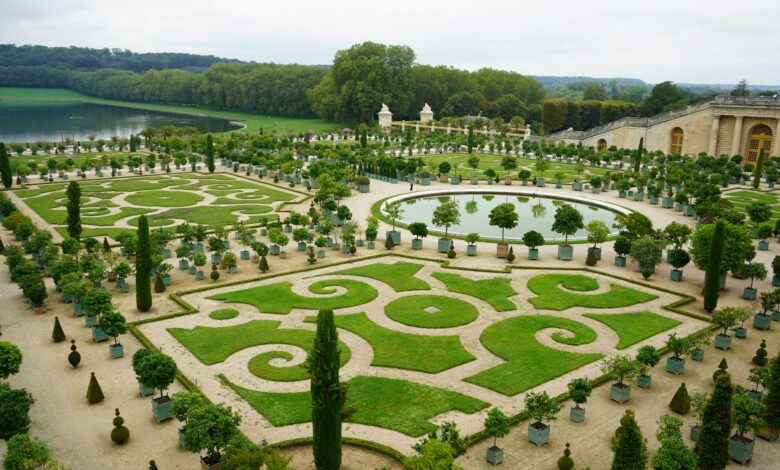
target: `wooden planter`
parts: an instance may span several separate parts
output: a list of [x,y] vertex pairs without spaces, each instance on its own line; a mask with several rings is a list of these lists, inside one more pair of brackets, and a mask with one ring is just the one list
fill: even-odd
[[637,378],[637,385],[641,388],[645,389],[649,389],[651,387],[652,377],[649,375],[639,375]]
[[529,424],[528,429],[528,440],[532,443],[537,446],[541,446],[549,442],[550,430],[550,426],[540,422],[537,422]]
[[529,248],[528,253],[528,259],[531,260],[537,260],[539,259],[539,255],[538,248]]
[[497,257],[501,259],[505,259],[507,255],[509,250],[509,245],[506,243],[498,243],[497,246]]
[[584,421],[585,417],[585,409],[578,406],[570,407],[570,420],[579,423]]
[[725,335],[721,333],[715,336],[715,347],[722,350],[726,350],[730,348],[732,340],[732,337],[729,335]]
[[492,446],[487,449],[486,454],[486,461],[494,466],[503,462],[503,450],[496,446]]
[[165,396],[155,398],[151,400],[152,404],[153,415],[155,419],[158,423],[163,421],[169,419],[173,418],[172,406],[172,402],[169,396],[165,395]]
[[574,247],[571,245],[558,245],[558,259],[560,260],[569,261],[573,259],[573,255]]
[[754,316],[753,323],[753,327],[760,330],[766,330],[770,329],[772,321],[772,316],[758,313]]
[[630,394],[631,389],[629,385],[619,383],[611,384],[610,391],[610,399],[614,401],[622,404],[629,400]]
[[626,265],[626,258],[623,256],[616,256],[614,262],[615,266],[620,267],[625,267]]
[[729,457],[733,460],[738,462],[744,465],[752,459],[755,442],[751,439],[744,436],[740,436],[735,434],[729,440]]
[[447,238],[440,238],[437,244],[437,248],[439,253],[446,253],[448,252],[452,242],[452,240]]
[[676,375],[679,375],[683,373],[685,365],[685,358],[680,358],[678,359],[672,356],[667,359],[666,366],[667,371]]

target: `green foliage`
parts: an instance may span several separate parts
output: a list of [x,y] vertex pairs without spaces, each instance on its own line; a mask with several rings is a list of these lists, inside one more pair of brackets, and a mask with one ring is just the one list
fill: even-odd
[[52,338],[53,342],[63,342],[66,338],[64,332],[57,316],[55,316],[55,321],[53,330],[52,334]]
[[731,416],[733,387],[727,373],[717,377],[714,390],[704,410],[700,432],[695,449],[698,459],[699,468],[703,470],[720,470],[725,469],[729,461],[729,438],[731,427]]
[[732,419],[738,435],[742,436],[747,432],[756,430],[765,424],[764,417],[766,414],[767,408],[765,404],[751,398],[743,387],[737,387],[733,396],[732,403]]
[[143,215],[139,218],[137,234],[138,244],[138,250],[136,262],[136,306],[139,311],[146,312],[150,310],[152,306],[151,279],[150,280],[152,266],[151,255],[151,249],[149,237],[149,229],[147,217]]
[[575,234],[576,232],[584,227],[582,214],[572,206],[564,203],[557,208],[554,218],[554,222],[552,226],[552,230],[557,233],[565,235],[565,239],[564,244],[568,243],[568,236]]
[[616,346],[617,349],[624,349],[664,331],[668,330],[677,326],[681,323],[680,321],[648,311],[642,312],[620,313],[607,313],[603,314],[593,313],[588,313],[584,314],[585,317],[593,319],[606,325],[617,333],[619,338],[619,342]]
[[620,236],[616,238],[614,244],[614,248],[615,252],[619,255],[624,256],[630,252],[631,248],[632,240],[628,237],[624,236]]
[[197,453],[205,450],[210,457],[218,458],[221,450],[225,448],[229,441],[240,432],[237,428],[241,421],[241,416],[234,412],[228,407],[222,404],[207,404],[189,410],[187,424],[184,430],[184,443],[187,450]]
[[592,392],[592,386],[590,382],[587,378],[575,378],[566,385],[571,398],[578,406],[581,404],[586,403],[588,398]]
[[122,444],[128,440],[130,434],[128,428],[124,424],[124,419],[120,415],[119,409],[117,407],[115,410],[115,417],[113,420],[114,429],[111,432],[110,436],[112,441],[118,444]]
[[696,470],[697,466],[697,458],[695,453],[684,444],[681,432],[682,420],[673,416],[667,415],[663,415],[659,420],[659,427],[656,433],[656,437],[662,445],[652,459],[652,466],[654,470]]
[[522,238],[523,243],[530,249],[533,249],[538,247],[544,245],[545,241],[541,233],[531,230],[532,231],[525,232]]
[[95,372],[91,372],[91,375],[86,396],[89,404],[94,404],[103,401],[104,395],[100,386],[95,376]]
[[432,273],[432,277],[444,283],[448,291],[456,292],[478,298],[490,304],[499,312],[515,310],[517,306],[509,299],[518,294],[511,286],[511,279],[500,277],[474,280],[466,278],[458,274],[447,273],[438,271]]
[[561,404],[557,401],[549,396],[546,392],[535,393],[534,391],[526,395],[525,400],[525,406],[530,416],[540,423],[545,420],[550,421],[556,419],[557,415],[561,408]]
[[614,447],[615,452],[611,466],[611,470],[632,470],[645,469],[647,465],[647,452],[645,440],[637,423],[632,410],[626,410],[620,421],[621,425],[617,431]]
[[661,241],[651,236],[643,236],[632,241],[631,246],[630,255],[634,261],[644,267],[654,266],[660,263],[662,254],[663,246]]
[[425,442],[418,451],[418,455],[409,457],[404,460],[403,465],[405,470],[457,470],[461,468],[454,464],[454,459],[452,446],[445,442],[436,439],[432,439]]
[[67,200],[67,226],[69,236],[79,241],[82,232],[81,219],[80,213],[81,209],[81,191],[78,183],[74,181],[70,181],[66,190]]
[[431,440],[437,440],[448,444],[452,451],[452,456],[455,457],[465,454],[467,447],[467,443],[466,439],[460,437],[460,433],[455,422],[444,422],[441,426],[430,432],[427,437],[422,439],[416,444],[411,447],[419,453],[422,453],[426,443]]
[[176,420],[186,424],[190,411],[198,407],[202,406],[206,403],[200,393],[184,391],[182,392],[178,392],[172,395],[171,399],[172,403],[172,411]]
[[494,437],[494,441],[493,446],[496,446],[496,439],[506,436],[509,432],[509,427],[507,419],[504,413],[499,408],[491,408],[488,412],[484,421],[485,432],[489,436]]
[[7,189],[11,187],[13,182],[13,177],[11,169],[10,164],[9,156],[5,144],[2,142],[0,142],[0,180],[5,188]]
[[424,281],[414,276],[424,266],[416,263],[398,262],[392,264],[386,263],[375,263],[357,267],[342,271],[337,271],[332,274],[357,276],[370,278],[385,283],[391,287],[397,292],[401,292],[417,290],[430,290],[430,286]]
[[0,379],[4,380],[13,375],[19,372],[22,362],[23,357],[20,349],[12,343],[3,340],[0,344]]
[[672,411],[681,415],[685,415],[689,412],[691,407],[690,403],[690,399],[685,383],[681,383],[672,400],[669,406]]
[[769,363],[769,371],[767,380],[765,382],[766,391],[764,401],[767,407],[766,421],[768,425],[774,429],[780,429],[780,351]]
[[620,385],[625,381],[629,381],[635,377],[639,371],[637,362],[628,356],[618,355],[609,357],[603,361],[601,368],[602,372],[610,378],[617,381]]
[[767,358],[768,354],[766,350],[766,343],[764,339],[762,339],[760,345],[759,349],[757,349],[755,354],[752,359],[752,363],[758,366],[763,367],[769,362]]
[[68,356],[68,361],[73,368],[76,368],[80,362],[81,356],[77,349],[75,345],[75,340],[71,340],[71,348],[70,346],[71,351]]
[[636,362],[641,365],[640,374],[646,374],[647,369],[651,368],[658,364],[660,360],[660,355],[654,346],[650,345],[645,345],[640,348],[637,353]]
[[[651,301],[657,296],[617,284],[611,284],[609,292],[591,295],[575,293],[570,291],[580,291],[585,292],[598,289],[599,285],[595,278],[582,275],[560,274],[543,274],[532,277],[528,282],[528,288],[538,296],[529,299],[530,303],[538,309],[563,310],[576,306],[595,308],[614,308],[628,306]],[[561,289],[559,285],[563,286],[566,290]]]
[[447,238],[449,227],[460,223],[460,214],[459,207],[456,201],[452,200],[447,201],[442,203],[434,210],[432,218],[432,225],[445,228],[445,238]]
[[[704,236],[698,237],[701,231],[697,232],[697,237],[694,237],[693,247],[694,253],[694,262],[701,269],[705,259],[707,260],[705,275],[704,288],[702,293],[704,300],[704,309],[711,313],[717,306],[720,288],[720,276],[723,271],[728,265],[722,267],[723,261],[722,256],[724,243],[725,223],[720,219],[716,224],[708,247],[706,245]],[[696,242],[697,238],[699,241],[698,245]]]
[[3,470],[35,470],[40,468],[47,463],[49,456],[49,450],[45,443],[37,438],[24,434],[16,434],[7,441],[7,449],[3,463]]
[[[460,299],[443,296],[427,295],[414,295],[401,297],[387,303],[384,308],[385,313],[390,319],[406,325],[422,328],[447,328],[459,326],[470,323],[476,319],[479,311],[471,304]],[[431,307],[438,308],[436,312],[430,313],[424,309]]]
[[12,389],[8,383],[0,383],[0,416],[4,417],[0,421],[0,439],[8,440],[13,436],[17,434],[24,434],[29,430],[30,424],[29,411],[31,407],[35,402],[31,394],[22,388],[18,389]]
[[173,383],[177,369],[175,361],[165,354],[158,352],[154,352],[141,359],[137,367],[138,380],[143,384],[160,390],[160,396],[163,396],[163,392]]
[[115,345],[117,343],[117,337],[128,332],[128,330],[125,317],[118,312],[109,312],[100,316],[98,326],[110,337],[114,338]]
[[515,209],[514,204],[508,203],[503,203],[494,207],[489,214],[489,225],[501,228],[502,232],[502,237],[501,242],[504,243],[504,234],[506,229],[511,229],[517,226],[519,217]]
[[346,400],[346,390],[342,389],[339,379],[340,356],[338,336],[332,310],[320,310],[317,317],[317,326],[314,344],[306,363],[311,379],[313,449],[315,466],[319,469],[337,470],[341,464],[341,455],[342,409]]

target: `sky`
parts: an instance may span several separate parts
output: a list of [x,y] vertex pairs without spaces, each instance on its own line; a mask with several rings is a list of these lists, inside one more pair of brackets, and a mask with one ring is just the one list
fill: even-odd
[[262,62],[314,64],[330,64],[336,51],[364,41],[408,45],[416,52],[418,63],[452,66],[472,70],[487,67],[516,71],[524,74],[639,78],[651,83],[667,80],[691,83],[734,83],[744,78],[752,84],[780,84],[780,61],[776,58],[780,45],[780,1],[776,0],[643,0],[548,0],[529,2],[522,0],[418,0],[414,1],[338,0],[231,0],[227,1],[175,0],[0,0],[0,43],[122,48],[138,52],[187,52]]

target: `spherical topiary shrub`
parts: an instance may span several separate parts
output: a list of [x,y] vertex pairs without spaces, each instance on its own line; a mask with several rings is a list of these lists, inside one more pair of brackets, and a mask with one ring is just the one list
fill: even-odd
[[121,444],[125,442],[129,439],[129,430],[124,424],[124,419],[120,415],[118,408],[115,411],[115,417],[113,420],[114,429],[112,431],[110,436],[112,441],[118,444]]
[[752,359],[753,364],[762,367],[766,366],[768,362],[767,356],[768,354],[766,350],[766,342],[762,339],[759,349],[756,351],[755,355]]
[[68,356],[68,361],[73,368],[76,368],[79,364],[81,360],[81,356],[77,349],[75,344],[75,340],[71,340],[71,348],[70,346],[71,351]]
[[569,450],[570,444],[566,442],[566,447],[564,451],[564,455],[558,459],[557,464],[559,470],[572,470],[574,467],[574,460],[570,457],[571,451]]

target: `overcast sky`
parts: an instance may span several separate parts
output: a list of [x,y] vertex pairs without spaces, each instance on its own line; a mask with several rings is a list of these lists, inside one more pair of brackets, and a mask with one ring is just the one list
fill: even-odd
[[0,0],[0,43],[123,48],[141,52],[187,52],[265,62],[316,64],[330,64],[336,51],[367,40],[413,47],[419,63],[444,64],[472,70],[487,66],[535,75],[574,75],[639,78],[653,83],[665,80],[680,82],[734,83],[745,77],[752,84],[780,84],[780,1],[776,0],[643,0],[542,0],[533,2],[504,0],[418,0],[414,1],[340,0],[208,0]]

